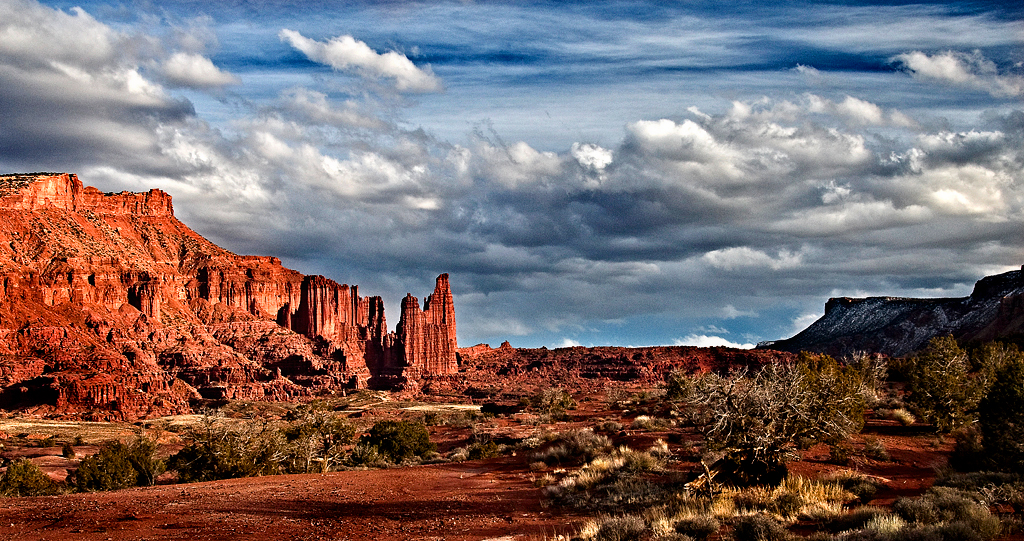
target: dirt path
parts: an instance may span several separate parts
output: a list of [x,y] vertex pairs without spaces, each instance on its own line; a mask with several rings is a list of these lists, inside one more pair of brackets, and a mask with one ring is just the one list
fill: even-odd
[[560,515],[558,511],[541,508],[539,493],[515,457],[485,461],[422,466],[376,471],[355,471],[313,475],[276,476],[184,485],[170,485],[114,492],[0,500],[0,538],[15,540],[232,540],[236,539],[277,540],[479,540],[510,536],[519,539],[541,539],[569,531],[578,517]]

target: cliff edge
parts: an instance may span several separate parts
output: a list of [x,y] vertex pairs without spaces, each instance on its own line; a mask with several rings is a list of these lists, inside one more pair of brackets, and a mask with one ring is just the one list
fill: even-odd
[[454,307],[447,274],[440,275],[422,311],[412,295],[405,299],[396,332],[388,331],[381,297],[360,297],[357,287],[284,268],[276,257],[236,255],[208,241],[175,218],[170,196],[163,191],[106,193],[85,185],[72,173],[0,174],[0,406],[51,414],[130,419],[190,411],[190,401],[196,398],[272,400],[300,399],[365,386],[389,388],[415,386],[423,379],[457,372]]

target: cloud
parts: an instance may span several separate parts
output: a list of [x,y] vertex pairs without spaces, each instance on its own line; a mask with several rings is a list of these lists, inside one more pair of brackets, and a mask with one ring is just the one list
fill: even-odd
[[976,89],[988,92],[994,96],[1005,96],[1009,97],[1024,95],[1024,76],[1000,74],[996,64],[982,55],[980,51],[965,53],[957,51],[948,51],[931,55],[920,51],[912,51],[894,56],[892,61],[901,65],[914,77],[934,82]]
[[351,69],[364,76],[394,79],[396,87],[399,91],[419,92],[438,92],[442,90],[442,83],[428,68],[419,68],[404,55],[395,51],[378,54],[366,44],[348,35],[338,36],[325,43],[310,39],[293,30],[284,29],[279,32],[279,38],[306,55],[312,61],[327,65],[339,70],[347,70]]
[[750,343],[741,343],[733,342],[718,336],[713,336],[692,334],[682,338],[673,340],[674,345],[681,346],[712,347],[725,347],[743,349],[752,349],[757,345]]
[[211,89],[240,84],[240,79],[236,76],[223,71],[216,67],[210,59],[198,54],[179,52],[173,55],[164,62],[162,68],[164,75],[169,83],[174,86],[202,89]]
[[703,259],[714,267],[730,271],[745,267],[754,267],[767,268],[775,271],[796,267],[801,264],[802,256],[785,251],[779,252],[777,256],[773,257],[761,251],[747,247],[735,247],[717,250],[704,254]]

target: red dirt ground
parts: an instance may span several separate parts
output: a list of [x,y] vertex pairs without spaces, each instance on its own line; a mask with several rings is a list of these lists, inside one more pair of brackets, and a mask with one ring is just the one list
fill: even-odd
[[582,517],[540,507],[540,491],[533,486],[528,468],[521,457],[507,457],[483,461],[419,466],[372,471],[352,471],[323,474],[275,476],[183,485],[168,485],[114,492],[0,500],[0,538],[12,540],[207,540],[394,540],[405,539],[473,541],[511,536],[523,539],[538,539],[571,532]]

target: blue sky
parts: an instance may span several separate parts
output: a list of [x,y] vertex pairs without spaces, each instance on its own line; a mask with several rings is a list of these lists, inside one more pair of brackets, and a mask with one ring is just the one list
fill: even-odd
[[161,188],[173,194],[177,216],[203,235],[237,253],[278,255],[300,272],[323,274],[384,298],[393,322],[403,294],[426,295],[437,273],[451,273],[461,345],[509,340],[514,346],[718,344],[744,345],[790,336],[820,316],[829,296],[961,296],[969,293],[975,279],[1024,264],[1024,9],[1007,2],[876,3],[854,2],[715,3],[601,2],[47,2],[0,0],[0,171],[65,170],[104,190]]

